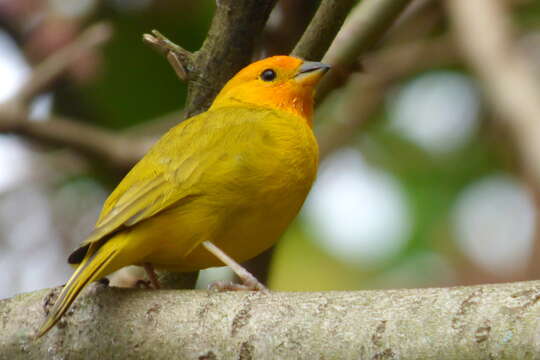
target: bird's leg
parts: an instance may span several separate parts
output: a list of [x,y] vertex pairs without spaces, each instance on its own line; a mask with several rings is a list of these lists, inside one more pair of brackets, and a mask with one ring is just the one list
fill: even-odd
[[143,266],[154,289],[160,289],[161,287],[159,281],[152,265],[153,264],[148,263],[144,263]]
[[208,251],[232,269],[236,275],[240,278],[243,284],[235,284],[219,282],[213,284],[213,286],[221,290],[244,290],[267,291],[267,288],[261,283],[250,273],[233,259],[215,245],[209,241],[202,242],[202,244]]

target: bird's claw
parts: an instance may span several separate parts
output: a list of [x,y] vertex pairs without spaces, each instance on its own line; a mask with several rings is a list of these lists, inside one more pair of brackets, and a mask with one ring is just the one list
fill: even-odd
[[144,289],[152,289],[153,287],[150,280],[138,279],[135,283],[135,288]]

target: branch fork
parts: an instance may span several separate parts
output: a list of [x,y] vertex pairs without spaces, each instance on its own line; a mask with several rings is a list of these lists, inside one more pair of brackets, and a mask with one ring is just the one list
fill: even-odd
[[194,65],[194,55],[180,46],[171,41],[157,30],[152,30],[150,34],[143,34],[143,41],[165,56],[177,75],[182,81],[187,82],[191,78],[195,68]]

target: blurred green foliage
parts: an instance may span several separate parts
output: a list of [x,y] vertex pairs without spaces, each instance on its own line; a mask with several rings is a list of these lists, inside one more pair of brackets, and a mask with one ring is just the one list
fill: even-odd
[[81,90],[80,100],[88,110],[85,119],[103,127],[121,129],[147,121],[171,111],[182,108],[186,98],[186,85],[179,80],[163,57],[147,45],[142,42],[142,34],[147,33],[153,29],[157,29],[187,49],[193,51],[198,49],[206,36],[215,5],[213,1],[206,0],[195,3],[179,1],[176,5],[172,2],[158,3],[143,11],[122,11],[109,5],[104,7],[95,15],[95,19],[110,21],[114,27],[114,38],[106,45],[104,53],[104,64],[101,76],[88,86]]

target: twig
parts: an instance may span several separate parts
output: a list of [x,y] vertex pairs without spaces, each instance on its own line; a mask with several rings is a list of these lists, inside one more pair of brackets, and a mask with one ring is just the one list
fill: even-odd
[[163,134],[171,128],[181,122],[184,116],[183,110],[175,110],[159,116],[155,118],[136,124],[122,130],[122,134],[132,137],[148,136],[148,134],[153,134],[153,136],[158,136],[161,134]]
[[391,25],[412,0],[364,0],[357,5],[347,19],[323,59],[323,62],[332,65],[333,68],[325,77],[318,88],[317,92],[316,101],[319,103],[334,89],[344,82],[344,80],[353,71],[358,58],[367,50],[371,48],[376,42],[380,40]]
[[455,52],[455,45],[445,36],[437,38],[418,41],[401,45],[396,45],[382,49],[366,57],[363,62],[366,68],[366,72],[352,77],[347,86],[340,112],[341,119],[317,129],[321,160],[323,159],[336,149],[348,143],[353,136],[358,133],[359,128],[372,117],[384,102],[384,97],[390,87],[404,78],[418,72],[439,66],[446,66],[454,64],[458,61]]
[[386,47],[370,54],[364,57],[363,61],[363,65],[367,74],[371,74],[382,79],[387,82],[398,80],[420,71],[436,67],[454,65],[459,61],[453,39],[448,36],[444,35],[439,37],[427,38],[425,37],[420,40]]
[[43,121],[31,121],[28,117],[28,103],[38,94],[42,92],[56,79],[87,49],[103,44],[111,37],[112,31],[110,25],[105,23],[99,23],[89,27],[73,42],[48,57],[40,64],[35,67],[29,79],[15,96],[6,102],[0,105],[0,132],[11,132],[24,135],[50,144],[66,146],[105,161],[117,168],[124,170],[129,169],[148,149],[156,139],[148,136],[136,138],[130,137],[88,125],[75,120],[53,115]]
[[173,112],[162,117],[148,121],[135,127],[119,132],[93,126],[77,120],[55,115],[40,121],[29,120],[26,113],[18,111],[19,107],[10,108],[11,102],[0,107],[0,132],[9,132],[26,136],[37,141],[52,145],[65,147],[78,151],[87,156],[98,159],[122,172],[129,170],[148,150],[158,137],[181,120],[183,112],[179,111]]
[[166,56],[171,65],[182,80],[188,80],[188,93],[185,116],[190,117],[207,109],[218,92],[229,79],[239,70],[250,62],[253,51],[276,0],[217,0],[217,6],[208,35],[199,51],[191,54],[165,37],[155,30],[152,35],[147,34],[143,36],[144,41],[150,44]]
[[102,44],[109,40],[112,34],[112,29],[109,23],[98,23],[88,28],[73,42],[49,56],[47,59],[35,67],[29,80],[23,86],[13,100],[23,106],[25,106],[37,95],[44,90],[56,79],[64,72],[67,67],[71,64],[88,49]]
[[147,43],[160,52],[165,56],[175,71],[178,77],[183,81],[188,81],[190,76],[190,72],[193,71],[193,67],[194,55],[168,39],[157,30],[152,30],[152,34],[143,34],[143,41]]
[[25,118],[6,119],[6,113],[0,113],[0,132],[11,132],[27,136],[33,139],[54,145],[65,146],[104,161],[116,168],[123,170],[127,170],[145,154],[157,138],[149,136],[135,138],[85,124],[79,121],[58,116],[53,116],[43,121],[31,121]]
[[328,49],[342,25],[346,17],[355,3],[355,0],[323,0],[313,18],[307,28],[291,53],[292,56],[296,56],[308,60],[320,60]]
[[61,326],[37,341],[30,339],[44,316],[43,301],[48,289],[0,301],[0,346],[3,358],[27,360],[49,358],[92,359],[114,358],[189,359],[419,359],[535,359],[540,351],[538,340],[538,313],[540,309],[540,281],[467,287],[310,293],[276,292],[265,294],[250,292],[162,291],[109,288],[90,289],[76,301],[72,312],[62,320]]
[[426,30],[432,31],[439,24],[444,17],[444,5],[438,0],[414,0],[402,13],[386,33],[384,39],[385,45],[415,41],[427,36],[425,35],[430,33]]
[[455,64],[458,60],[455,54],[455,44],[446,36],[435,38],[427,37],[442,18],[439,6],[435,0],[419,0],[412,3],[403,13],[390,29],[384,37],[385,47],[366,54],[362,57],[362,73],[351,75],[339,106],[339,110],[335,115],[339,120],[319,125],[316,130],[318,137],[321,159],[323,159],[335,150],[349,143],[364,125],[380,109],[384,102],[385,95],[390,87],[412,74],[439,66],[445,66]]
[[510,15],[506,11],[504,2],[488,0],[447,0],[446,5],[453,24],[453,29],[461,47],[465,59],[478,77],[485,90],[487,99],[512,131],[521,154],[522,161],[537,183],[540,184],[540,124],[538,120],[540,115],[540,86],[524,53],[518,46],[513,34]]

